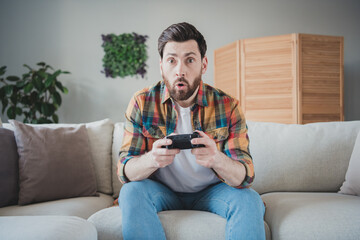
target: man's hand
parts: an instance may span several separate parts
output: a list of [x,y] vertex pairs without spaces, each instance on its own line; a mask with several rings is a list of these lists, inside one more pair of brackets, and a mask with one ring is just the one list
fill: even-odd
[[139,181],[148,178],[152,174],[159,168],[165,167],[172,163],[176,154],[181,150],[177,149],[173,149],[162,148],[160,147],[164,145],[168,145],[172,144],[171,139],[162,138],[154,142],[152,150],[143,155],[131,158],[126,164],[124,170],[126,177],[131,181]]
[[220,158],[216,157],[220,152],[218,150],[215,141],[209,137],[203,132],[198,130],[195,132],[199,132],[200,138],[195,138],[191,140],[192,145],[193,144],[202,144],[206,146],[204,147],[198,148],[194,148],[191,150],[192,154],[196,156],[196,162],[200,165],[207,168],[215,168],[218,163],[217,160],[220,160]]
[[225,182],[231,186],[239,186],[244,180],[246,175],[246,171],[245,166],[241,163],[230,158],[223,153],[218,150],[215,141],[209,137],[202,131],[196,131],[200,134],[200,138],[195,138],[191,140],[192,144],[204,144],[206,147],[199,148],[195,148],[191,150],[192,154],[196,156],[196,162],[200,165],[207,168],[212,168],[217,174],[223,178]]
[[151,160],[152,166],[156,168],[162,168],[172,164],[176,154],[177,154],[181,151],[178,149],[172,149],[162,148],[162,146],[172,145],[172,141],[173,140],[164,138],[158,140],[153,143],[153,147],[151,151],[148,153]]

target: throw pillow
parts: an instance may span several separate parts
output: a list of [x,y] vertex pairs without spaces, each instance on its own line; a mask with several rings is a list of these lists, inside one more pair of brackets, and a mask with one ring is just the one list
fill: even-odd
[[18,198],[18,157],[17,148],[13,131],[4,128],[0,128],[0,207],[17,204]]
[[360,174],[359,176],[360,168],[360,132],[359,132],[357,137],[349,163],[348,169],[346,173],[345,180],[339,192],[340,193],[354,195],[360,196]]
[[96,179],[87,132],[85,125],[80,125],[76,127],[60,127],[55,129],[39,126],[31,126],[12,120],[10,122],[14,127],[15,137],[18,149],[19,159],[19,205],[75,197],[96,195]]
[[[112,151],[112,146],[114,123],[109,119],[103,119],[95,122],[85,123],[89,139],[93,162],[94,162],[95,172],[97,180],[97,191],[107,194],[111,194],[113,192],[112,183],[111,161]],[[54,129],[61,127],[76,127],[81,124],[62,124],[41,124],[41,126],[48,127]],[[38,124],[28,124],[34,127],[40,126]],[[6,127],[13,130],[12,125]]]

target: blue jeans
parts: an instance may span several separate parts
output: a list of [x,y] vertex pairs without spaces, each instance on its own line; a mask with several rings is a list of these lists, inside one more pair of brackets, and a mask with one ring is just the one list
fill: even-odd
[[147,179],[145,180],[124,184],[120,192],[119,202],[122,213],[122,226],[123,236],[125,240],[157,239],[156,240],[166,239],[163,228],[157,213],[162,211],[173,210],[200,210],[214,213],[226,219],[227,219],[226,230],[226,239],[230,239],[234,240],[241,239],[265,239],[265,233],[263,220],[265,209],[264,205],[258,193],[251,189],[236,189],[224,183],[220,183],[209,187],[199,192],[193,193],[182,193],[174,192],[164,185],[156,181]]

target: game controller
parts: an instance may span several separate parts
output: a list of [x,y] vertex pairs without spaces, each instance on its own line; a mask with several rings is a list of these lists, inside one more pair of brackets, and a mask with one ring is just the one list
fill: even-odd
[[193,144],[191,143],[191,139],[195,138],[199,138],[200,136],[198,132],[195,132],[191,134],[186,134],[170,135],[165,138],[173,140],[171,145],[162,146],[162,148],[173,149],[190,149],[194,148],[205,147],[205,145],[201,144]]

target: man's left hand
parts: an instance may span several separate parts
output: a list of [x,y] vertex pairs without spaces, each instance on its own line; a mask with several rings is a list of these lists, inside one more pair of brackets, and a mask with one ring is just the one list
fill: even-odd
[[200,138],[195,138],[191,140],[192,145],[193,144],[202,144],[206,147],[194,148],[191,150],[192,154],[196,156],[196,162],[200,165],[207,168],[214,168],[218,164],[216,159],[220,159],[216,157],[219,153],[215,141],[208,136],[203,132],[198,130],[195,132],[199,132]]

